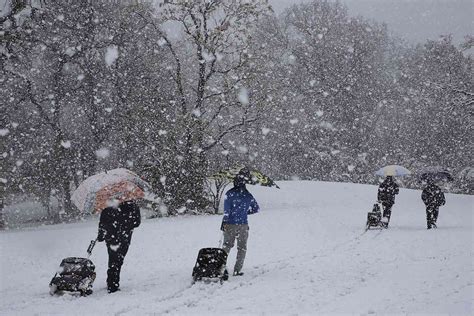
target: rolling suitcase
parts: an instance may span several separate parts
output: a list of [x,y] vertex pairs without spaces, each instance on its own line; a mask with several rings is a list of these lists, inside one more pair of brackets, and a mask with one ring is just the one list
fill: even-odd
[[51,295],[59,294],[63,294],[67,292],[74,294],[78,293],[82,296],[84,296],[92,294],[92,289],[93,283],[96,277],[95,266],[89,258],[93,248],[95,246],[96,240],[92,240],[87,250],[88,256],[87,258],[73,257],[69,257],[62,260],[58,272],[53,277],[49,285]]
[[218,281],[226,281],[228,278],[228,273],[226,269],[227,253],[223,249],[219,248],[203,248],[199,250],[199,251],[195,266],[194,266],[192,274],[193,282],[200,281],[200,280],[209,281],[217,280]]

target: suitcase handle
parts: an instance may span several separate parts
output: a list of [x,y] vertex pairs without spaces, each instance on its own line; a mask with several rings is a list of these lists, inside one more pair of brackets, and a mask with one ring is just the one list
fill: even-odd
[[219,242],[218,248],[222,248],[223,245],[224,233],[222,230],[220,237],[221,235]]
[[92,239],[87,249],[88,259],[91,256],[92,252],[93,249],[97,241],[97,239],[93,240]]

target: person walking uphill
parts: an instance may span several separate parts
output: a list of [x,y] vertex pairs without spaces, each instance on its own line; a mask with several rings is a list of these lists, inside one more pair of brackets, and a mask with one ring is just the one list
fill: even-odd
[[133,229],[139,226],[141,222],[141,216],[139,206],[133,201],[126,201],[119,204],[118,207],[107,207],[101,212],[99,224],[99,228],[97,240],[100,242],[105,240],[107,248],[109,260],[108,260],[107,283],[107,288],[109,293],[119,291],[120,273],[124,258],[128,250],[131,240]]
[[252,195],[246,188],[245,183],[250,180],[250,172],[246,170],[240,172],[234,179],[234,187],[225,193],[224,214],[221,229],[224,233],[224,241],[223,248],[228,254],[234,245],[235,239],[237,239],[237,256],[234,268],[233,275],[236,276],[244,275],[241,271],[243,266],[246,254],[249,228],[247,215],[257,213],[260,207]]
[[427,187],[422,191],[422,195],[421,197],[426,207],[427,229],[436,228],[436,223],[438,216],[440,206],[445,204],[445,198],[444,194],[440,188],[432,182],[428,182]]
[[383,222],[384,227],[387,228],[390,220],[391,214],[391,209],[395,201],[395,197],[399,192],[399,187],[394,181],[392,176],[387,176],[385,180],[381,183],[378,189],[378,197],[377,195],[378,202],[382,203],[383,209],[383,218],[385,219]]

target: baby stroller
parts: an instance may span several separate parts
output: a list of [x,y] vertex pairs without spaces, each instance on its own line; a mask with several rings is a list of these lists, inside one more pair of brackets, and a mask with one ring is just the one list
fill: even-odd
[[380,229],[384,228],[384,224],[382,220],[382,208],[380,204],[376,203],[373,207],[372,211],[367,213],[366,231],[372,228]]

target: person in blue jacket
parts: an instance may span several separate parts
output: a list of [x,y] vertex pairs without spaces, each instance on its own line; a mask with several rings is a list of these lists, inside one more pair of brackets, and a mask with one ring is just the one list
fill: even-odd
[[236,239],[237,239],[237,256],[234,268],[233,275],[238,276],[243,275],[242,269],[246,255],[248,235],[249,234],[248,215],[256,213],[260,210],[258,204],[252,195],[246,188],[245,183],[251,180],[250,172],[244,168],[234,179],[234,187],[226,192],[224,203],[224,214],[221,229],[224,233],[224,239],[223,248],[228,254],[233,246]]

